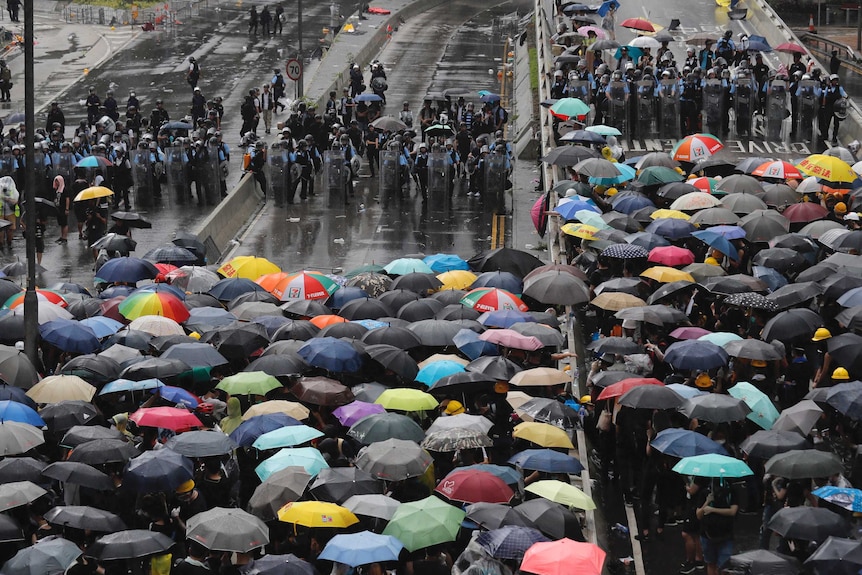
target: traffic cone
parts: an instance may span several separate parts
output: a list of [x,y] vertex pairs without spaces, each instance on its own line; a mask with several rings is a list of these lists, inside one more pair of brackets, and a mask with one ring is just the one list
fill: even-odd
[[813,14],[810,14],[809,17],[808,31],[811,33],[816,33],[816,29],[815,27]]

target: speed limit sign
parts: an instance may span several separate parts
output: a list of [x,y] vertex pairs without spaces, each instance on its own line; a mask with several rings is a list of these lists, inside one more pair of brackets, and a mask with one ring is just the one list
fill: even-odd
[[300,60],[295,58],[290,58],[292,59],[287,60],[286,67],[286,74],[289,79],[296,81],[300,79],[302,75],[302,64]]

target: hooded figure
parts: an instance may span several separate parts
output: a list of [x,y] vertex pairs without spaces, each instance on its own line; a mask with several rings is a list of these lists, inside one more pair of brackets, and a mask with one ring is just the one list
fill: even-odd
[[9,176],[3,176],[0,180],[0,211],[1,209],[0,218],[8,221],[12,224],[6,228],[6,242],[11,250],[13,234],[17,227],[17,223],[19,194],[14,180]]
[[225,434],[230,435],[242,422],[242,411],[239,399],[235,397],[229,397],[227,404],[227,416],[220,421],[219,425],[221,429]]

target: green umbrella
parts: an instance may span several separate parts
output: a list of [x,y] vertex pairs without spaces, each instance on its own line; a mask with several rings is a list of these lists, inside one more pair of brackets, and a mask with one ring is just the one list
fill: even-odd
[[354,277],[360,274],[367,273],[379,273],[384,271],[383,266],[372,263],[370,264],[366,264],[359,267],[351,270],[345,274],[345,277],[349,279]]
[[571,118],[577,119],[590,114],[590,107],[582,101],[576,98],[562,98],[555,103],[550,109],[552,115],[567,122]]
[[466,514],[463,510],[448,504],[433,496],[429,496],[425,499],[400,505],[384,530],[382,534],[393,536],[400,540],[408,550],[412,552],[419,549],[446,542],[454,541],[458,534],[461,524]]
[[253,443],[253,447],[259,450],[267,450],[304,444],[312,440],[323,436],[324,434],[318,430],[305,425],[299,425],[280,428],[263,434]]
[[753,475],[752,471],[746,463],[738,459],[732,457],[716,454],[706,454],[683,458],[673,467],[673,471],[681,474],[704,477],[717,477],[734,478]]
[[769,397],[752,384],[747,382],[739,382],[728,390],[729,395],[742,400],[753,410],[746,417],[764,429],[769,430],[780,415]]
[[637,181],[646,186],[659,185],[675,182],[679,182],[685,179],[680,173],[673,169],[663,166],[651,166],[643,169],[637,177]]
[[218,384],[217,389],[222,390],[232,395],[264,395],[272,390],[283,386],[276,378],[262,371],[254,371],[250,372],[241,372],[225,378]]

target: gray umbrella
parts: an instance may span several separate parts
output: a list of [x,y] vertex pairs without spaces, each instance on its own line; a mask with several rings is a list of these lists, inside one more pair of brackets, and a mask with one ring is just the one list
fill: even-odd
[[774,210],[755,210],[742,218],[739,224],[746,232],[746,239],[751,242],[767,242],[778,236],[785,234],[789,231],[790,221],[783,217]]
[[796,432],[772,429],[770,430],[759,430],[745,440],[740,446],[750,457],[754,457],[766,460],[775,455],[792,450],[806,449],[810,447],[807,440]]
[[44,516],[48,523],[60,526],[105,533],[119,531],[127,529],[125,523],[115,514],[97,508],[86,506],[57,506],[49,510]]
[[792,406],[786,408],[782,411],[772,427],[773,430],[779,430],[792,431],[804,436],[808,435],[814,425],[823,413],[820,407],[812,400],[805,399]]
[[366,383],[362,383],[351,387],[351,390],[354,394],[355,400],[370,403],[375,402],[378,397],[388,388],[382,384],[375,382],[370,382]]
[[21,454],[44,443],[44,439],[42,430],[31,425],[12,421],[0,421],[0,455],[5,456]]
[[388,520],[392,518],[400,503],[394,499],[385,495],[371,494],[361,494],[352,496],[341,505],[355,514],[365,516]]
[[710,394],[688,398],[679,410],[691,419],[697,419],[714,423],[741,421],[753,410],[743,401],[727,395]]
[[367,494],[378,494],[384,491],[384,484],[363,470],[353,467],[345,467],[341,468],[331,468],[323,469],[315,479],[311,487],[311,492],[318,500],[336,503],[341,503],[354,495]]
[[97,439],[99,440],[90,441],[80,445],[70,454],[69,461],[74,462],[85,463],[89,465],[95,465],[109,463],[124,463],[130,459],[141,454],[132,444],[120,439]]
[[639,353],[643,352],[642,347],[630,339],[625,337],[620,337],[612,336],[598,339],[587,345],[587,349],[594,351],[601,354],[608,353],[626,355]]
[[76,425],[71,428],[65,433],[60,442],[61,447],[74,448],[83,443],[99,439],[122,439],[122,435],[117,429],[98,426]]
[[348,432],[349,436],[366,445],[392,438],[411,441],[418,444],[424,439],[425,434],[421,427],[411,418],[401,414],[393,413],[377,413],[363,418],[355,423]]
[[478,430],[472,429],[454,428],[452,429],[445,429],[429,433],[422,442],[421,446],[430,451],[447,453],[465,449],[473,449],[485,447],[489,447],[494,444],[488,435]]
[[533,522],[526,518],[518,511],[507,505],[493,503],[479,502],[466,507],[467,514],[466,518],[476,523],[487,530],[499,529],[501,527],[508,525],[535,528]]
[[39,482],[42,472],[47,464],[38,460],[28,457],[21,457],[19,458],[7,458],[0,462],[0,483],[6,483],[18,481],[26,481]]
[[517,408],[519,414],[526,415],[530,417],[535,421],[546,423],[562,428],[569,429],[575,428],[579,423],[579,417],[577,412],[567,405],[555,399],[547,398],[534,398],[524,403]]
[[116,532],[99,538],[88,548],[88,555],[105,561],[112,560],[136,558],[162,553],[170,548],[175,543],[172,539],[163,534],[147,530],[133,529]]
[[591,158],[582,161],[574,166],[574,170],[581,174],[591,177],[602,178],[616,178],[620,176],[620,172],[613,163],[603,158]]
[[416,444],[410,441],[395,439],[388,439],[363,448],[359,453],[356,459],[356,466],[368,472],[375,477],[389,481],[398,481],[412,477],[422,476],[433,461],[427,452]]
[[810,300],[822,294],[824,289],[818,284],[812,281],[800,282],[785,285],[766,296],[766,298],[776,303],[779,309],[786,309]]
[[798,560],[792,557],[761,549],[758,549],[731,556],[729,564],[734,567],[739,567],[745,569],[753,575],[798,575],[802,569],[801,565]]
[[24,540],[23,531],[13,519],[5,515],[0,514],[0,543],[5,543]]
[[750,339],[746,339],[728,342],[723,346],[729,356],[753,360],[774,361],[780,360],[784,357],[775,347],[768,343],[760,340]]
[[565,339],[559,330],[543,324],[530,322],[519,322],[510,326],[510,329],[522,335],[536,337],[544,346],[559,347],[565,344]]
[[181,343],[172,346],[165,351],[160,357],[164,359],[178,359],[188,365],[198,367],[213,367],[227,364],[228,360],[217,350],[211,345],[203,343]]
[[718,225],[735,225],[741,220],[734,212],[725,207],[714,207],[701,210],[694,214],[689,221],[694,224],[707,226]]
[[47,538],[21,550],[3,566],[0,572],[4,575],[50,575],[63,573],[76,563],[77,559],[82,553],[81,549],[75,544],[63,538]]
[[450,346],[454,344],[454,337],[462,327],[460,324],[454,322],[441,320],[433,320],[429,319],[416,322],[409,325],[408,329],[414,333],[419,339],[422,345],[434,347]]
[[559,271],[549,271],[534,276],[524,283],[524,294],[546,305],[575,305],[587,302],[590,298],[589,290],[583,281],[571,274]]
[[752,176],[739,174],[735,174],[722,179],[716,187],[716,188],[727,194],[738,193],[756,194],[763,191],[762,183]]
[[684,401],[682,397],[672,390],[663,386],[651,385],[645,385],[632,388],[620,397],[618,404],[634,408],[657,409],[675,409],[680,407]]
[[269,529],[262,520],[247,512],[240,509],[216,507],[207,511],[197,514],[188,520],[186,536],[213,551],[224,551],[242,553],[247,553],[269,543]]
[[311,478],[304,468],[297,466],[290,466],[274,473],[258,486],[249,500],[249,510],[256,516],[266,521],[277,519],[277,511],[286,504],[297,500],[301,498]]
[[499,356],[483,356],[467,364],[466,369],[468,371],[476,372],[497,380],[508,381],[522,370],[519,366],[510,360]]
[[113,483],[107,475],[87,464],[66,461],[52,463],[43,470],[42,475],[47,478],[54,479],[61,482],[84,486],[99,491],[109,491],[114,488]]
[[599,153],[592,149],[582,146],[563,145],[553,149],[545,156],[541,160],[551,165],[566,166],[573,166],[584,160],[592,158],[598,158]]
[[797,507],[783,508],[776,512],[768,522],[767,527],[785,538],[812,541],[819,543],[831,536],[844,537],[849,535],[850,526],[843,517],[829,509],[803,506]]
[[180,454],[192,458],[218,456],[229,454],[237,447],[236,443],[229,437],[223,433],[216,431],[199,430],[195,431],[189,431],[173,437],[167,442],[166,446]]
[[34,501],[48,492],[30,481],[18,481],[0,485],[0,511],[11,509],[25,505]]
[[834,453],[810,449],[793,450],[773,456],[765,463],[765,473],[790,479],[806,479],[826,477],[843,471],[843,464],[840,458]]

